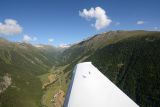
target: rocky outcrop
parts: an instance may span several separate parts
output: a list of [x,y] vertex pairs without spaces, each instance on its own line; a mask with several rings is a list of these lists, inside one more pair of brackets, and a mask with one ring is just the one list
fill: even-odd
[[6,90],[11,84],[12,83],[11,76],[9,74],[5,74],[2,78],[0,82],[0,94]]

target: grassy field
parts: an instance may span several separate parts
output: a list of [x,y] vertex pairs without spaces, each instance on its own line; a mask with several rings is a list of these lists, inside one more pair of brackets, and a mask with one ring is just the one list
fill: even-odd
[[53,75],[53,74],[57,76],[57,80],[53,83],[52,83],[49,85],[44,89],[43,90],[43,95],[41,101],[42,105],[48,107],[55,107],[54,102],[52,101],[55,94],[56,94],[60,91],[58,90],[62,90],[65,94],[67,90],[68,83],[66,83],[66,79],[64,74],[62,73],[64,72],[62,72],[65,67],[65,66],[63,67],[57,67],[55,68],[54,66],[51,70],[50,69],[48,73],[38,76],[38,79],[39,77],[42,83],[42,85],[48,81],[48,76]]

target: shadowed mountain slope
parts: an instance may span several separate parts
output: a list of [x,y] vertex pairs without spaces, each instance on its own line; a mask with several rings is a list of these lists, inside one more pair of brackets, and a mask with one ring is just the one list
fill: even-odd
[[[117,31],[116,38],[114,34],[113,33],[113,37],[111,35],[109,40],[106,40],[108,32],[105,36],[103,36],[104,34],[97,36],[94,37],[88,40],[78,44],[65,51],[66,52],[71,56],[67,58],[71,64],[63,71],[67,73],[70,72],[74,65],[79,62],[90,61],[104,74],[121,89],[131,98],[138,104],[143,107],[156,107],[160,105],[160,91],[159,93],[160,87],[160,71],[159,73],[160,67],[159,68],[160,62],[160,53],[159,49],[160,45],[160,33],[158,32],[135,31],[129,31],[125,32],[121,31],[119,37]],[[95,45],[100,47],[99,43],[101,43],[98,39],[95,42],[95,38],[99,38],[103,41],[101,42],[106,41],[101,47],[94,50],[95,47],[91,47]],[[74,60],[70,61],[70,59],[72,59],[72,54],[74,53],[77,52],[76,56],[79,58],[73,58]],[[90,43],[94,44],[90,47],[86,44]],[[112,39],[111,38],[114,38],[112,42],[106,42]],[[69,80],[71,76],[71,73],[68,74]],[[71,50],[73,51],[68,51]],[[78,50],[79,52],[76,51]]]

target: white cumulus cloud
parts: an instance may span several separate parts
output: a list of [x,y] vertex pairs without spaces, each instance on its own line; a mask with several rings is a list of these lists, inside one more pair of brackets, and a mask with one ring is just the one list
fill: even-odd
[[87,9],[83,9],[82,13],[81,11],[79,11],[79,15],[84,18],[88,20],[93,19],[93,18],[97,21],[93,24],[90,25],[94,26],[97,30],[99,30],[107,26],[109,26],[112,21],[107,15],[105,10],[104,9],[100,7],[95,7],[97,8],[90,8],[88,11]]
[[55,40],[53,38],[49,38],[48,41],[49,42],[53,42]]
[[136,24],[141,25],[145,23],[145,22],[141,20],[136,22],[138,23]]
[[30,36],[26,35],[24,35],[23,40],[23,42],[27,43],[31,41],[32,39]]
[[22,28],[18,23],[16,20],[12,19],[5,19],[4,23],[1,23],[0,21],[0,35],[16,35],[21,33],[22,32]]
[[26,43],[32,42],[37,40],[37,37],[32,37],[28,35],[24,35],[23,38],[23,40],[22,41]]

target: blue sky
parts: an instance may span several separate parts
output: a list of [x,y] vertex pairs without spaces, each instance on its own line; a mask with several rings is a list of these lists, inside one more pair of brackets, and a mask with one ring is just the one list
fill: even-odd
[[[7,34],[1,34],[0,30],[0,36],[13,41],[22,41],[26,34],[30,39],[30,43],[37,44],[41,43],[44,44],[51,44],[57,46],[61,44],[68,44],[80,41],[92,35],[103,32],[111,30],[160,30],[160,16],[159,12],[160,8],[160,0],[0,0],[0,21],[2,25],[6,19],[12,19],[16,20],[18,25],[23,28],[21,32],[13,35]],[[99,7],[106,12],[105,15],[112,21],[108,25],[102,28],[97,30],[94,26],[90,26],[95,24],[96,19],[95,17],[91,18],[89,15],[89,20],[85,20],[87,16],[80,16],[79,11],[83,12],[83,9],[87,9],[88,12],[91,8],[96,9],[94,8]],[[53,39],[55,40],[49,42],[48,39]]]

